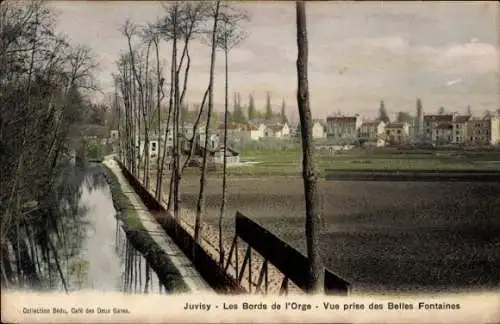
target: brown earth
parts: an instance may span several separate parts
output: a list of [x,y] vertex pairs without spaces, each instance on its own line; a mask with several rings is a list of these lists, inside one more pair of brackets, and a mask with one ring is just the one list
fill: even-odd
[[[327,267],[353,283],[354,292],[427,292],[487,289],[500,289],[500,223],[500,184],[494,183],[358,182],[320,180],[320,188],[322,211],[322,233],[320,241],[322,257]],[[233,221],[236,211],[242,212],[305,253],[303,185],[300,177],[266,177],[262,178],[234,178],[229,180],[224,227],[225,236],[230,238],[234,225]],[[209,226],[217,229],[221,192],[221,180],[210,176],[207,187],[207,211],[204,217]],[[183,207],[194,210],[198,196],[199,177],[185,175],[181,186]]]

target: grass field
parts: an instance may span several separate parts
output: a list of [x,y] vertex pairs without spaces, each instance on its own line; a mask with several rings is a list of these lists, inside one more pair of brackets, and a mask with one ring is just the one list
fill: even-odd
[[[485,170],[500,171],[500,152],[477,152],[423,151],[395,151],[381,149],[373,150],[354,149],[350,151],[343,151],[334,155],[323,152],[315,152],[315,162],[320,175],[324,175],[325,170],[346,170],[385,171],[398,170],[402,171],[437,170]],[[232,166],[228,168],[228,174],[235,176],[282,175],[299,175],[301,171],[301,150],[245,150],[241,152],[241,161],[259,162],[254,164],[238,166]]]

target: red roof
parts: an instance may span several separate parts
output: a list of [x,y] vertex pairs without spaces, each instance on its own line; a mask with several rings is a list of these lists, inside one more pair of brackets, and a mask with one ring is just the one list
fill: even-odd
[[424,116],[424,120],[428,122],[452,122],[453,120],[453,115],[449,114],[445,114],[447,115],[426,115]]
[[[243,130],[248,131],[252,130],[253,131],[258,130],[258,127],[253,125],[247,124],[245,124],[231,123],[227,125],[227,129],[230,130]],[[218,128],[220,130],[224,130],[225,126],[224,124],[220,124]]]
[[457,115],[459,116],[455,116],[455,118],[454,122],[457,123],[464,123],[468,122],[471,118],[471,116],[467,115]]
[[342,116],[338,117],[327,117],[327,122],[334,123],[355,123],[358,117]]

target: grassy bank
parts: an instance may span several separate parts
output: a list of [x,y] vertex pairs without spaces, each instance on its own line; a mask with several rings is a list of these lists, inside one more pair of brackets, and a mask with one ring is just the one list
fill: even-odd
[[112,196],[113,204],[117,212],[117,216],[125,225],[125,231],[127,238],[134,248],[141,253],[155,272],[167,291],[174,293],[180,293],[189,292],[189,289],[185,283],[180,273],[170,260],[168,256],[156,243],[150,235],[145,230],[134,207],[131,202],[123,192],[121,188],[117,176],[106,166],[106,178],[109,185]]
[[[326,170],[333,171],[422,171],[426,170],[445,171],[475,171],[479,170],[490,171],[500,171],[500,152],[483,152],[424,150],[395,150],[381,149],[369,150],[355,149],[351,151],[338,152],[334,155],[326,152],[315,152],[315,160],[319,174],[324,175]],[[253,164],[228,168],[228,174],[236,176],[297,175],[301,174],[301,151],[297,149],[290,150],[249,150],[241,152],[241,161],[256,162]]]

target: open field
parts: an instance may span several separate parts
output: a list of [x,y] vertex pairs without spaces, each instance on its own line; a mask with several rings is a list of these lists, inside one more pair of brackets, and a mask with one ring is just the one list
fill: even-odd
[[[476,170],[487,170],[500,171],[500,151],[484,152],[471,151],[431,150],[400,150],[388,148],[380,149],[356,149],[339,152],[334,155],[326,152],[315,152],[315,160],[320,175],[324,175],[325,170],[353,170],[376,171],[399,170],[403,171],[436,170],[461,170],[465,171]],[[301,151],[297,149],[290,150],[245,150],[241,152],[241,161],[259,162],[251,165],[233,166],[228,167],[228,174],[235,176],[297,175],[301,173]],[[194,174],[199,173],[199,170],[190,170],[189,173]]]
[[[500,184],[490,183],[354,182],[328,181],[321,180],[320,187],[323,215],[323,225],[320,243],[324,262],[331,269],[352,282],[356,291],[410,291],[415,292],[456,290],[500,287],[500,274],[496,269],[500,268]],[[238,209],[305,253],[303,186],[299,177],[282,177],[248,178],[231,178],[229,185],[229,194],[224,231],[229,234],[233,227],[232,219]],[[206,222],[216,227],[219,210],[221,183],[219,179],[209,179]],[[194,209],[198,193],[199,181],[197,177],[185,176],[182,185],[182,196],[183,206]]]
[[[500,260],[500,182],[445,182],[329,181],[323,178],[319,180],[322,212],[321,254],[327,267],[353,283],[354,292],[432,292],[489,288],[500,289]],[[242,212],[305,253],[305,210],[299,160],[300,151],[285,151],[277,152],[255,151],[242,153],[242,160],[264,161],[261,172],[235,173],[232,167],[228,180],[228,201],[223,224],[225,235],[230,242],[234,226],[233,220],[236,211]],[[434,152],[388,153],[351,151],[335,157],[338,170],[356,169],[352,165],[368,171],[398,170],[499,171],[500,167],[498,152],[485,153],[469,152]],[[208,176],[206,223],[217,229],[222,188],[220,175]],[[194,174],[184,174],[181,185],[182,206],[194,211],[199,191],[199,177]],[[330,161],[328,165],[323,161],[331,157],[323,155],[317,157],[324,169],[335,169]],[[371,168],[366,167],[367,163],[351,163],[359,160],[371,160]],[[293,166],[297,172],[283,171],[284,165]],[[168,189],[168,179],[162,187]]]

